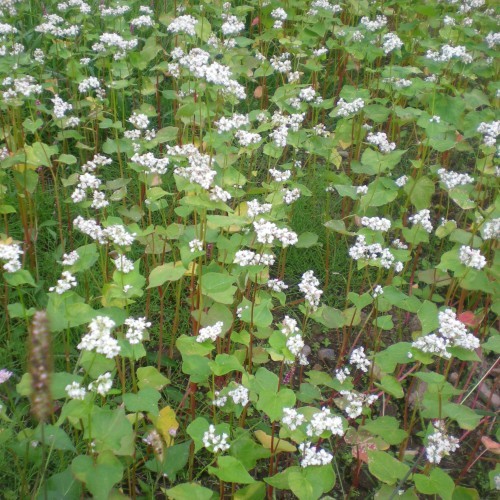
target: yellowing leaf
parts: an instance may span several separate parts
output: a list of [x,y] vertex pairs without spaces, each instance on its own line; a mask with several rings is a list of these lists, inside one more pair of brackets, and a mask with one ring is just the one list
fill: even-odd
[[156,427],[164,439],[167,447],[172,446],[174,442],[174,438],[177,432],[179,425],[178,421],[176,419],[176,415],[174,411],[169,405],[161,410],[159,416],[156,421]]
[[285,452],[293,452],[298,451],[296,447],[287,441],[275,437],[273,442],[273,437],[260,430],[254,432],[256,437],[260,442],[264,448],[269,449],[274,453]]

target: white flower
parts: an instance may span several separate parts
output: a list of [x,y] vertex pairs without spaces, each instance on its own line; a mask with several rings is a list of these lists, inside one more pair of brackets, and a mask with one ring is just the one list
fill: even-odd
[[140,317],[138,318],[128,318],[125,320],[125,324],[128,328],[125,334],[126,339],[128,340],[130,344],[136,344],[140,343],[143,339],[147,328],[151,327],[151,322],[146,321],[146,317]]
[[306,429],[306,434],[311,437],[315,436],[319,437],[325,432],[329,432],[334,435],[342,436],[344,433],[342,421],[341,417],[332,415],[330,409],[323,407],[321,411],[315,414],[312,418]]
[[364,394],[358,393],[354,391],[348,391],[344,390],[340,392],[346,402],[346,406],[344,410],[349,418],[356,418],[362,414],[363,406],[370,406],[379,398],[375,395],[365,396]]
[[500,218],[496,218],[484,224],[483,233],[483,238],[486,240],[495,239],[500,238]]
[[433,228],[430,218],[430,211],[427,209],[423,209],[416,214],[412,216],[407,219],[415,225],[420,224],[426,232],[431,233]]
[[130,117],[128,121],[138,129],[139,129],[143,130],[148,128],[149,124],[149,119],[147,115],[134,112],[133,113],[131,117]]
[[408,180],[408,176],[404,175],[395,180],[396,185],[401,188],[402,187],[406,184]]
[[302,425],[305,420],[304,415],[300,414],[296,409],[292,408],[288,408],[284,407],[283,410],[283,416],[281,420],[282,424],[288,427],[289,430],[293,431],[297,429],[301,425]]
[[67,253],[63,254],[62,265],[65,266],[71,266],[75,264],[79,259],[80,257],[77,251],[73,251],[68,254]]
[[376,133],[369,133],[367,137],[367,141],[371,144],[376,145],[382,153],[386,154],[392,152],[396,147],[396,143],[388,141],[386,133],[382,132]]
[[203,249],[203,241],[201,241],[197,239],[194,239],[189,242],[189,244],[190,252],[193,253],[197,251],[202,251]]
[[224,433],[220,435],[215,434],[215,425],[210,425],[208,431],[204,433],[202,440],[204,447],[215,453],[227,451],[231,447],[227,442],[229,437],[228,434]]
[[168,32],[176,34],[184,33],[191,36],[196,36],[195,27],[199,21],[190,15],[182,15],[172,21],[167,28]]
[[366,373],[371,364],[371,362],[367,359],[364,351],[364,347],[360,347],[353,350],[350,356],[349,363],[356,366],[356,368]]
[[267,285],[272,291],[277,292],[281,292],[289,287],[286,285],[282,280],[276,279],[269,279]]
[[110,318],[106,316],[98,316],[89,323],[88,332],[77,346],[78,349],[91,351],[95,350],[97,353],[104,354],[107,358],[112,359],[120,353],[120,346],[118,345],[118,341],[111,336],[112,329],[116,326],[115,322]]
[[378,285],[376,285],[373,290],[372,295],[373,298],[377,298],[379,296],[383,294],[383,290],[382,286]]
[[197,338],[196,336],[196,341],[200,343],[208,340],[215,341],[219,336],[222,332],[223,322],[219,321],[212,326],[208,326],[200,329]]
[[386,26],[387,24],[387,17],[382,15],[377,15],[375,19],[376,20],[371,21],[368,17],[365,16],[361,18],[360,24],[365,27],[368,31],[372,31],[370,32],[376,31]]
[[351,103],[347,102],[342,98],[337,102],[337,116],[348,117],[355,114],[363,108],[365,104],[363,99],[357,98],[353,101]]
[[86,392],[85,388],[81,386],[82,385],[75,381],[65,387],[65,390],[68,396],[69,397],[73,399],[82,400],[84,399]]
[[234,404],[240,404],[245,407],[249,401],[249,390],[239,383],[236,388],[229,391],[227,396],[232,399]]
[[391,227],[391,222],[389,219],[376,217],[361,217],[361,224],[375,231],[387,232]]
[[322,449],[317,448],[316,446],[309,442],[299,444],[299,449],[303,456],[300,463],[301,467],[328,465],[332,460],[334,456]]
[[460,262],[468,267],[473,268],[479,270],[486,266],[487,262],[485,257],[481,254],[480,250],[475,250],[468,246],[463,245],[459,251],[459,256]]
[[459,448],[459,440],[452,436],[447,435],[443,422],[434,422],[434,433],[428,436],[428,443],[426,449],[427,458],[429,462],[439,464],[443,457],[451,454]]
[[67,291],[77,286],[77,281],[75,277],[68,271],[62,272],[62,277],[58,281],[56,287],[50,287],[48,291],[53,292],[55,291],[58,294],[62,294]]
[[2,268],[9,273],[17,272],[21,267],[20,256],[24,253],[21,249],[20,245],[11,243],[8,243],[0,241],[0,260],[6,261]]
[[119,272],[126,274],[134,270],[134,262],[123,255],[119,255],[116,259],[113,259],[113,262]]
[[297,335],[291,335],[287,338],[286,345],[288,349],[293,355],[297,357],[302,351],[302,348],[303,350],[305,344],[300,334],[295,334]]
[[312,310],[316,310],[318,308],[323,291],[318,288],[319,281],[314,275],[314,273],[311,269],[302,275],[302,279],[298,286],[300,291],[305,295],[305,299],[309,306]]
[[383,43],[382,47],[386,55],[393,51],[393,50],[400,49],[403,45],[403,43],[399,37],[394,33],[388,33],[384,35],[383,36]]
[[91,382],[88,386],[88,390],[96,392],[102,396],[106,396],[112,387],[113,382],[112,380],[112,376],[110,372],[106,372],[98,377],[95,381]]

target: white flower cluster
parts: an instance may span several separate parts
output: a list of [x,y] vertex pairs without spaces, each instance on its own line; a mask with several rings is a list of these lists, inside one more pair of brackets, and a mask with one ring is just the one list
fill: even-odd
[[79,383],[75,381],[71,382],[73,383],[66,385],[65,390],[67,394],[71,399],[82,400],[85,398],[86,393],[86,389]]
[[265,214],[269,213],[273,207],[270,203],[260,203],[255,199],[247,202],[247,215],[252,218],[252,219],[258,215]]
[[292,431],[296,430],[299,426],[303,424],[305,420],[305,416],[299,412],[294,408],[285,407],[283,410],[283,416],[281,420],[282,424],[288,427],[288,429]]
[[500,119],[499,121],[487,122],[481,122],[476,131],[483,134],[483,140],[485,145],[490,147],[495,146],[497,138],[500,134]]
[[383,42],[382,47],[386,55],[393,51],[393,50],[400,49],[403,45],[403,43],[399,37],[394,33],[388,33],[383,35]]
[[100,179],[92,173],[86,172],[87,173],[80,174],[78,183],[75,189],[71,195],[72,201],[75,203],[86,201],[87,197],[87,189],[92,191],[93,200],[91,206],[93,209],[100,209],[109,205],[109,203],[105,198],[105,193],[99,190],[102,183]]
[[322,9],[330,12],[334,14],[341,13],[342,9],[339,5],[330,3],[329,0],[313,0],[310,10],[308,11],[308,15],[313,16],[317,14],[319,9]]
[[468,246],[462,245],[459,251],[459,259],[461,263],[468,267],[480,270],[486,266],[487,262],[485,257],[481,254],[480,250],[475,250]]
[[456,438],[447,434],[445,429],[444,422],[438,421],[434,423],[434,433],[428,436],[428,443],[426,449],[427,458],[429,462],[439,464],[443,457],[451,454],[459,448],[459,440]]
[[50,287],[48,291],[53,292],[55,291],[58,294],[62,294],[67,291],[77,286],[77,281],[75,277],[68,271],[62,271],[62,277],[58,281],[56,287]]
[[385,154],[389,153],[396,148],[396,143],[388,141],[386,133],[382,132],[376,133],[369,133],[367,137],[367,142],[374,145],[378,147],[381,152]]
[[220,186],[216,185],[211,189],[210,194],[210,200],[213,201],[217,201],[226,202],[231,199],[231,194],[220,187]]
[[221,27],[222,33],[226,36],[236,35],[245,29],[245,24],[239,20],[236,16],[222,13],[222,18],[224,22]]
[[212,401],[212,405],[218,407],[223,407],[226,405],[227,401],[227,396],[222,395],[221,396],[220,391],[215,391],[214,395],[215,397],[216,398]]
[[344,382],[350,374],[350,371],[348,367],[346,367],[337,369],[336,368],[335,375],[336,378],[342,385]]
[[408,176],[404,175],[395,180],[396,185],[401,188],[405,186],[408,180]]
[[262,139],[259,133],[254,133],[242,130],[238,130],[235,134],[235,137],[238,141],[240,146],[244,147],[248,147],[252,144],[258,144]]
[[319,280],[314,276],[313,270],[309,270],[302,275],[301,281],[298,286],[299,290],[305,295],[305,299],[307,303],[312,310],[316,310],[318,308],[323,291],[318,288],[319,284]]
[[58,94],[55,94],[54,99],[50,99],[54,105],[54,109],[53,111],[56,118],[58,118],[62,119],[65,115],[65,113],[72,110],[73,108],[72,104],[66,102],[62,99],[60,98]]
[[387,25],[387,17],[383,15],[377,15],[375,19],[372,22],[368,17],[364,16],[361,18],[360,25],[364,26],[367,31],[373,32],[383,28]]
[[128,121],[135,127],[142,130],[147,129],[149,125],[149,119],[146,114],[138,113],[134,111],[132,115],[129,119]]
[[497,47],[495,46],[500,44],[500,33],[495,33],[491,32],[485,37],[485,41],[490,49]]
[[371,364],[372,363],[368,360],[364,351],[364,347],[358,347],[352,351],[350,356],[349,363],[362,371],[366,373]]
[[62,260],[61,263],[63,266],[72,266],[79,260],[80,256],[77,252],[78,251],[71,251],[73,252],[63,254]]
[[249,402],[249,390],[239,383],[236,388],[233,389],[228,392],[228,396],[232,399],[234,404],[240,404],[245,407]]
[[147,328],[151,327],[151,322],[147,321],[145,317],[140,317],[138,318],[128,318],[125,320],[125,324],[128,328],[125,334],[126,339],[128,340],[130,344],[137,344],[141,342],[144,338]]
[[287,52],[278,55],[277,54],[273,55],[270,61],[272,68],[276,71],[280,73],[290,73],[292,70],[292,64],[290,59],[291,55]]
[[305,345],[305,344],[300,333],[299,334],[293,335],[288,336],[288,337],[286,341],[286,346],[289,351],[296,357],[300,355]]
[[273,168],[269,169],[269,171],[275,182],[285,182],[290,179],[292,173],[291,170],[287,170],[281,171],[277,169]]
[[349,418],[356,418],[361,415],[364,407],[370,407],[379,397],[375,395],[366,395],[359,393],[355,391],[348,391],[344,390],[339,392],[343,397],[346,404],[344,410]]
[[231,447],[227,441],[229,437],[227,433],[224,433],[220,435],[215,434],[215,430],[216,430],[214,425],[210,425],[209,430],[205,432],[202,439],[204,447],[215,453],[227,451]]
[[466,174],[459,173],[452,171],[448,171],[442,168],[437,171],[440,178],[441,182],[450,190],[458,186],[473,183],[474,179],[470,175]]
[[438,313],[438,319],[440,326],[437,334],[434,333],[421,337],[412,343],[412,347],[416,348],[424,352],[438,355],[447,359],[451,358],[451,354],[447,348],[457,346],[469,350],[473,350],[479,348],[479,340],[472,334],[468,332],[466,326],[457,318],[456,314],[451,309],[447,309]]
[[107,157],[103,155],[98,154],[93,157],[93,159],[87,162],[82,166],[82,170],[84,173],[89,172],[94,172],[101,166],[106,166],[112,164],[112,159]]
[[327,452],[323,449],[318,449],[317,446],[309,442],[299,444],[299,449],[302,454],[300,465],[304,468],[310,466],[317,466],[326,465],[330,463],[334,456]]
[[174,172],[178,176],[189,179],[190,183],[198,184],[203,188],[208,190],[216,175],[216,171],[211,169],[212,161],[209,155],[205,155],[199,152],[196,147],[190,144],[188,144],[183,146],[167,147],[167,150],[170,155],[187,157],[189,166],[185,167],[177,167]]
[[416,215],[410,216],[408,220],[415,225],[420,224],[426,232],[431,233],[433,228],[430,218],[430,213],[429,209],[422,209]]
[[301,192],[299,188],[293,188],[292,190],[286,189],[282,189],[283,195],[283,200],[285,204],[289,205],[293,203],[299,199],[301,195]]
[[462,0],[461,4],[459,8],[459,13],[468,13],[474,10],[478,9],[485,4],[485,0]]
[[367,217],[365,216],[361,218],[361,223],[362,225],[371,229],[375,231],[380,231],[384,232],[388,231],[391,227],[391,222],[389,219],[376,217]]
[[7,77],[2,82],[2,86],[9,88],[3,92],[3,98],[6,102],[21,97],[21,96],[28,97],[42,93],[42,86],[37,83],[34,77],[27,75],[29,76],[22,76],[17,78]]
[[124,15],[125,14],[129,11],[131,7],[127,5],[118,5],[115,7],[107,7],[103,4],[102,3],[99,7],[101,14],[102,17],[115,17],[119,18],[119,17]]
[[440,48],[440,52],[436,51],[428,50],[426,54],[426,58],[430,59],[436,62],[447,62],[454,58],[459,59],[463,62],[467,64],[471,63],[473,60],[472,56],[467,52],[465,46],[458,46],[454,47],[447,44]]
[[65,22],[63,18],[55,14],[47,14],[43,16],[45,22],[35,27],[35,31],[39,33],[47,34],[55,37],[64,38],[74,37],[78,35],[80,30],[77,25],[70,25],[64,24]]
[[198,239],[194,239],[189,242],[189,244],[190,252],[193,253],[197,251],[202,251],[203,249],[203,241],[202,241]]
[[351,116],[355,114],[363,108],[365,104],[364,99],[360,98],[353,99],[355,100],[351,102],[346,102],[342,97],[337,103],[338,108],[337,111],[337,116],[347,117]]
[[89,4],[82,0],[66,0],[68,1],[60,2],[57,6],[58,10],[63,12],[68,10],[72,8],[78,8],[79,12],[83,14],[91,14],[91,8]]
[[145,14],[142,15],[137,17],[138,18],[133,18],[130,22],[130,26],[134,28],[150,27],[154,27],[154,22],[153,18],[149,15]]
[[219,321],[212,326],[208,326],[200,329],[197,338],[196,336],[196,341],[200,343],[208,340],[215,341],[219,336],[222,332],[223,322]]
[[18,271],[21,267],[20,256],[24,253],[21,248],[19,244],[9,243],[5,241],[0,241],[0,260],[5,262],[3,266],[3,269],[8,272],[11,273]]
[[334,435],[343,436],[344,432],[343,425],[341,417],[331,414],[331,410],[324,406],[321,411],[315,414],[312,418],[306,429],[306,434],[311,437],[315,436],[320,437],[323,433],[328,432]]
[[280,7],[281,8],[274,9],[271,13],[271,17],[276,20],[275,21],[273,28],[277,29],[281,29],[283,26],[283,21],[287,20],[288,15],[284,9]]
[[245,115],[236,113],[229,117],[222,117],[218,120],[214,122],[215,125],[219,134],[230,131],[234,129],[239,129],[250,124],[248,114]]
[[281,331],[284,335],[288,337],[288,336],[296,333],[299,332],[299,328],[297,326],[297,321],[294,319],[286,315],[282,321],[282,327]]
[[168,158],[156,158],[153,153],[150,152],[140,155],[136,153],[131,157],[131,161],[141,166],[146,168],[149,173],[153,173],[161,175],[165,174],[168,170],[169,160]]
[[288,285],[285,284],[282,280],[276,279],[269,279],[267,283],[268,288],[269,288],[273,291],[278,293],[283,291],[284,290],[288,289]]
[[500,218],[496,218],[484,224],[483,233],[483,237],[485,240],[496,239],[500,238]]
[[124,38],[116,33],[104,33],[100,35],[98,43],[93,44],[92,49],[96,52],[101,53],[111,49],[117,49],[113,57],[116,61],[117,60],[123,59],[128,51],[132,50],[137,47],[138,43],[138,39],[125,40]]
[[349,256],[355,260],[370,260],[375,261],[380,264],[384,268],[389,270],[392,266],[396,272],[401,272],[404,266],[401,261],[396,261],[394,257],[388,248],[383,248],[379,243],[370,244],[366,244],[366,239],[364,235],[358,235],[355,243],[349,250]]
[[176,34],[180,34],[183,33],[192,36],[196,36],[195,27],[198,23],[197,19],[190,15],[183,15],[176,18],[171,22],[167,28],[168,32]]
[[120,346],[118,345],[118,341],[111,336],[112,330],[116,325],[112,319],[106,316],[98,316],[89,323],[88,332],[77,346],[79,350],[95,351],[106,356],[107,358],[112,359],[120,353]]
[[271,254],[258,254],[250,250],[240,250],[236,252],[235,257],[233,261],[234,264],[238,264],[242,267],[256,265],[272,266],[275,261],[275,256]]
[[282,245],[284,247],[292,245],[298,242],[298,237],[296,233],[285,228],[279,228],[273,223],[261,218],[259,221],[254,221],[253,226],[257,236],[257,242],[265,244],[272,244],[276,238]]
[[104,397],[108,394],[112,387],[113,383],[113,378],[110,372],[107,372],[97,377],[97,379],[89,384],[88,389],[90,391],[95,391],[100,395]]
[[383,287],[380,285],[376,285],[373,290],[372,295],[372,296],[374,299],[383,294]]
[[102,90],[101,89],[101,85],[99,80],[95,77],[91,76],[81,81],[78,86],[79,93],[83,93],[87,92],[92,89],[98,91]]

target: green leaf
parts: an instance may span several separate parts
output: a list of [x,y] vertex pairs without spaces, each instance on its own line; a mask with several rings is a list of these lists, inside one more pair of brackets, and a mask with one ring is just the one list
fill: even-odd
[[71,469],[71,465],[62,472],[51,476],[40,490],[36,500],[45,500],[44,492],[47,492],[46,500],[79,500],[82,496],[82,485],[73,475]]
[[443,406],[443,414],[451,419],[456,420],[458,424],[462,429],[471,430],[475,429],[478,425],[481,419],[481,415],[477,414],[474,410],[466,406],[458,404],[453,403],[449,403]]
[[250,437],[250,433],[242,429],[237,429],[229,450],[229,454],[239,460],[248,471],[252,470],[256,465],[258,460],[269,458],[271,455],[271,451],[258,444]]
[[231,456],[222,456],[217,459],[218,468],[210,467],[208,469],[210,474],[217,476],[221,480],[226,482],[246,484],[254,483],[255,481],[250,475],[240,461]]
[[201,486],[195,483],[184,483],[178,485],[173,488],[163,490],[167,497],[176,500],[209,500],[213,497],[213,492],[207,488]]
[[434,183],[428,176],[423,176],[416,180],[415,182],[411,177],[404,187],[405,192],[409,194],[411,203],[413,204],[418,211],[430,207],[432,196],[434,195],[435,187]]
[[375,355],[375,361],[382,371],[386,373],[393,373],[397,365],[407,363],[412,359],[407,355],[410,353],[411,343],[407,342],[400,342],[390,346],[386,349],[380,352]]
[[141,367],[137,369],[138,386],[141,390],[147,387],[151,387],[155,389],[160,390],[166,385],[170,383],[170,380],[159,372],[157,368],[152,366],[145,367]]
[[317,244],[318,239],[318,235],[316,233],[310,232],[305,232],[301,234],[300,234],[297,242],[294,246],[297,248],[309,248]]
[[377,417],[377,420],[366,421],[362,428],[367,430],[372,434],[379,436],[390,445],[395,445],[400,443],[408,436],[407,432],[399,428],[399,422],[395,417],[387,416]]
[[99,454],[95,465],[93,457],[84,455],[78,456],[72,461],[71,469],[75,477],[83,483],[96,500],[108,500],[108,496],[113,486],[122,479],[124,469],[122,464],[110,451]]
[[190,376],[191,381],[195,383],[199,383],[206,382],[211,374],[211,370],[209,365],[209,361],[207,358],[197,355],[183,355],[182,372]]
[[215,361],[210,361],[209,366],[212,372],[217,376],[227,375],[226,374],[232,371],[236,371],[243,372],[243,367],[236,357],[234,355],[224,354],[220,354],[216,356]]
[[296,497],[300,500],[316,500],[322,494],[316,495],[315,493],[313,485],[308,479],[304,477],[301,471],[294,472],[290,473],[288,477],[288,483],[290,488]]
[[186,271],[186,268],[179,262],[177,263],[172,262],[158,266],[152,270],[149,276],[149,282],[148,289],[157,287],[162,286],[165,282],[170,281],[177,281],[181,279]]
[[129,393],[123,394],[123,401],[127,410],[133,412],[139,412],[144,411],[150,413],[155,416],[159,415],[158,402],[162,395],[155,389],[151,387],[145,387],[136,394]]
[[429,495],[437,494],[444,500],[452,500],[455,487],[453,479],[446,473],[439,468],[433,469],[428,477],[422,474],[414,474],[414,480],[416,489],[421,493]]
[[235,282],[235,277],[224,274],[211,272],[202,276],[201,289],[203,294],[211,298],[215,301],[224,304],[232,304],[236,290],[236,287],[231,285]]
[[419,319],[422,326],[422,335],[426,335],[438,329],[439,328],[438,313],[438,309],[435,303],[425,300],[421,307],[417,312],[418,319]]
[[396,459],[388,453],[380,451],[367,451],[368,459],[368,467],[370,472],[381,481],[388,484],[394,484],[399,480],[403,479],[409,470],[409,467]]
[[234,495],[234,500],[263,500],[266,496],[266,486],[264,482],[259,481],[237,490]]
[[[40,424],[36,429],[31,439],[35,441],[44,442],[45,445],[57,450],[68,451],[76,451],[75,447],[66,432],[62,428],[52,425],[44,424]],[[43,440],[42,437],[42,425],[44,425],[43,432]]]
[[84,427],[84,438],[95,443],[94,449],[96,453],[111,451],[116,455],[132,455],[134,452],[134,433],[131,422],[126,418],[124,409],[122,408],[111,410],[94,407],[92,413],[91,422],[83,421]]
[[381,383],[376,383],[377,387],[379,387],[386,392],[396,398],[400,398],[404,397],[404,392],[400,382],[394,377],[390,375],[386,375],[381,378]]
[[453,493],[452,500],[480,500],[479,492],[475,489],[461,486],[457,486]]
[[146,462],[145,467],[155,473],[166,474],[169,480],[173,482],[176,480],[176,476],[187,464],[189,457],[189,452],[192,441],[190,440],[183,443],[165,448],[163,462],[160,462],[156,457]]
[[22,285],[27,284],[36,288],[36,284],[31,274],[28,270],[21,269],[13,273],[4,273],[3,275],[5,280],[9,285],[14,286],[18,286]]

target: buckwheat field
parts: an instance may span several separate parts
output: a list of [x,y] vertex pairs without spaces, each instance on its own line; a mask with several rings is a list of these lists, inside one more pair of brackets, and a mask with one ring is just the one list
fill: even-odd
[[494,0],[270,0],[220,1],[0,0],[0,485],[2,499],[177,499],[418,499],[477,500],[498,498],[500,487],[499,360],[500,117],[500,9]]

